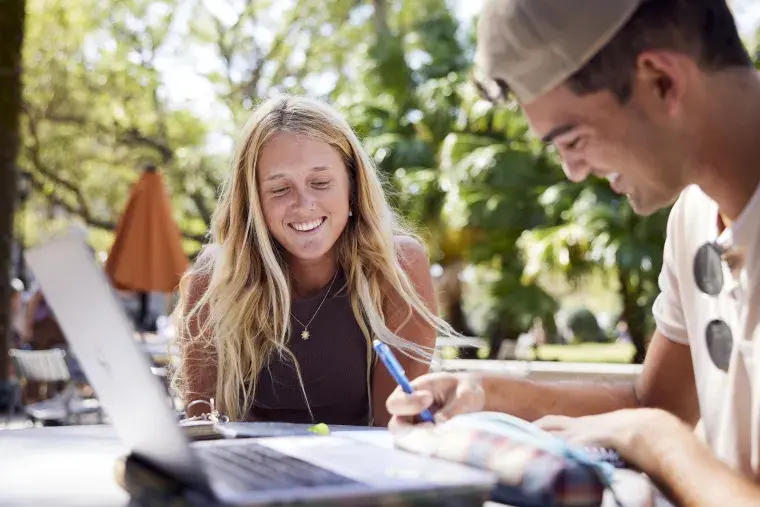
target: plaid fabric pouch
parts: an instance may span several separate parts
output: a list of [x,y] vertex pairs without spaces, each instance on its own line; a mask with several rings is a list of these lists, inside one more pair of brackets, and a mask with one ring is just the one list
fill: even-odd
[[611,486],[614,467],[586,450],[569,446],[563,441],[526,421],[501,413],[483,412],[458,416],[443,424],[417,427],[396,436],[396,445],[405,450],[433,457],[464,463],[497,473],[499,483],[492,500],[516,507],[597,507],[602,504],[605,490]]

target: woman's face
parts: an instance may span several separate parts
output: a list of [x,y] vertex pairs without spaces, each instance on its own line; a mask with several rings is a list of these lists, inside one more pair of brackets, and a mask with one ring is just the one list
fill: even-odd
[[258,157],[257,179],[259,196],[267,226],[272,235],[291,256],[303,260],[317,260],[329,252],[346,226],[348,220],[350,188],[348,171],[339,152],[327,143],[300,134],[290,133],[278,133],[265,143]]

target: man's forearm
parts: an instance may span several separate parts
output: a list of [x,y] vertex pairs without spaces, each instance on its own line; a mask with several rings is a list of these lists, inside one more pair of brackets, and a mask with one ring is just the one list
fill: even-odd
[[646,473],[675,504],[684,507],[746,507],[760,505],[760,486],[754,484],[715,458],[706,446],[695,437],[689,427],[676,419],[668,417],[660,423],[653,421],[656,431],[642,431],[627,447],[633,450],[631,458],[636,466]]
[[597,384],[586,382],[537,382],[522,378],[504,375],[487,374],[481,377],[486,396],[485,409],[491,411],[505,412],[527,420],[533,421],[547,415],[562,415],[574,417],[599,414],[638,406],[633,383],[601,383]]

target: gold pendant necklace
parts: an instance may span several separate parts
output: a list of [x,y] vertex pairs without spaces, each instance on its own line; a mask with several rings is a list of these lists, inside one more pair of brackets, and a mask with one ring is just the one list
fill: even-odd
[[303,331],[301,332],[301,336],[302,340],[308,340],[311,335],[308,329],[309,326],[317,315],[328,296],[337,277],[338,271],[336,271],[328,288],[324,296],[317,309],[307,324],[303,324],[291,311],[291,316],[303,327]]

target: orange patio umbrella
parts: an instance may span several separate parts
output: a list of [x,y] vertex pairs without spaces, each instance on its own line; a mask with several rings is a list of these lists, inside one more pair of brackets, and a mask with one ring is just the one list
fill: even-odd
[[189,265],[189,261],[182,247],[182,238],[178,227],[172,217],[171,205],[160,174],[156,170],[155,166],[148,165],[131,191],[127,203],[118,223],[113,244],[105,265],[105,271],[116,289],[140,293],[142,297],[140,318],[144,320],[147,309],[147,292],[171,293],[175,291],[182,275]]

